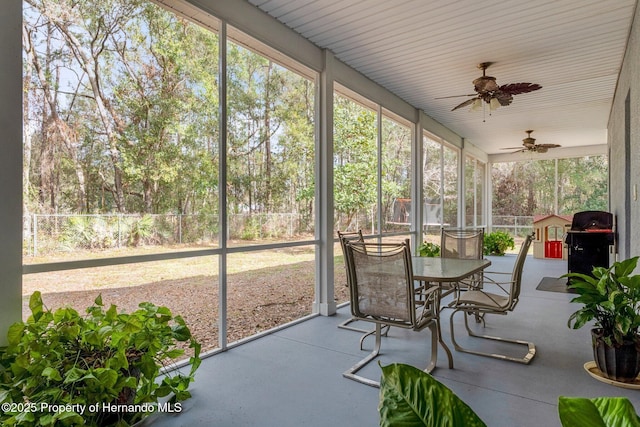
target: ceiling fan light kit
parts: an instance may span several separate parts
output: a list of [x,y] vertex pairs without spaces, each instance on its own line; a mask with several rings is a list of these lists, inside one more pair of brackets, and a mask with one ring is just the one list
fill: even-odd
[[482,110],[483,105],[482,100],[478,99],[474,99],[471,105],[470,111],[478,111]]

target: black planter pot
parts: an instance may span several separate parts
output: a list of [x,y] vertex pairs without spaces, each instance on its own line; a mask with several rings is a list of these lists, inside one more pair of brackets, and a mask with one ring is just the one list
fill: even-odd
[[596,328],[591,330],[595,363],[606,378],[621,382],[634,382],[637,378],[640,371],[640,339],[633,341],[625,341],[622,345],[612,346],[607,345],[604,341],[601,329]]

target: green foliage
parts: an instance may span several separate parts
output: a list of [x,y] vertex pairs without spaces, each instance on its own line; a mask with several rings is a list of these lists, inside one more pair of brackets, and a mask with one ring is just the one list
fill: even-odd
[[381,427],[437,426],[442,427],[486,427],[485,423],[477,416],[473,410],[450,390],[427,373],[409,365],[401,364],[392,364],[382,368],[379,408]]
[[365,211],[375,205],[377,197],[377,176],[375,172],[378,168],[377,153],[376,116],[374,112],[347,98],[340,96],[336,96],[334,101],[334,205],[336,212],[344,214],[347,218],[341,228],[347,228],[356,214]]
[[563,427],[640,427],[640,418],[636,413],[633,405],[628,398],[618,397],[602,397],[590,399],[579,397],[570,397],[560,396],[558,402],[558,410],[561,423]]
[[434,243],[428,242],[424,242],[419,245],[418,250],[418,255],[422,257],[440,257],[440,250],[441,250],[440,246]]
[[258,217],[253,215],[249,215],[244,222],[243,226],[241,230],[240,238],[244,240],[255,240],[259,238],[261,234],[260,233],[260,222]]
[[63,246],[72,250],[78,247],[90,249],[100,249],[112,247],[116,239],[116,232],[115,228],[106,218],[100,217],[90,217],[74,216],[69,218],[67,226],[61,236]]
[[116,246],[121,239],[129,246],[138,246],[160,231],[157,228],[153,216],[149,215],[140,216],[105,216],[94,215],[90,216],[68,216],[68,221],[60,238],[61,242],[66,249],[73,250],[78,248],[93,249],[104,249]]
[[[305,219],[299,223],[307,231],[314,215],[315,119],[316,83],[256,52],[230,40],[228,44],[227,82],[228,144],[226,171],[220,172],[219,73],[219,35],[181,18],[152,2],[133,0],[37,0],[25,5],[25,30],[35,44],[31,52],[25,52],[25,60],[32,67],[36,61],[48,71],[62,67],[71,70],[67,87],[63,88],[51,81],[51,108],[55,108],[63,127],[73,136],[74,148],[59,150],[62,142],[42,132],[33,136],[33,153],[56,151],[55,164],[46,164],[47,158],[32,155],[25,202],[33,212],[40,212],[45,204],[57,212],[102,213],[106,212],[169,213],[217,215],[219,193],[226,191],[230,213],[245,212],[255,213],[296,212]],[[33,73],[27,76],[25,99],[37,112],[42,102],[40,75]],[[34,124],[25,129],[44,129],[44,118],[36,114],[30,117]],[[86,58],[73,54],[79,51],[91,51],[96,42],[102,46]],[[226,173],[229,185],[224,189],[218,189],[220,173]],[[93,72],[100,85],[91,85],[88,79]]]
[[503,256],[508,249],[515,249],[515,243],[513,237],[508,233],[500,231],[496,231],[484,235],[484,255],[494,255]]
[[[392,364],[382,368],[379,408],[381,427],[427,427],[431,426],[446,427],[464,427],[487,426],[473,410],[445,386],[423,371],[405,364]],[[640,418],[636,413],[632,403],[628,398],[618,397],[607,397],[589,398],[560,396],[558,400],[558,414],[563,427],[640,427]]]
[[[33,69],[36,61],[42,66],[46,82],[35,72],[25,76],[25,104],[33,114],[25,116],[25,132],[32,130],[33,148],[25,183],[25,203],[31,212],[41,212],[46,205],[56,212],[102,213],[111,211],[157,213],[216,214],[219,195],[225,191],[230,212],[296,212],[305,217],[303,231],[312,225],[315,201],[315,83],[234,41],[227,42],[227,170],[220,172],[219,36],[146,0],[39,0],[25,3],[24,30],[35,44],[31,53],[25,51],[25,69]],[[351,220],[356,214],[374,212],[378,188],[375,171],[381,170],[382,210],[386,217],[394,197],[407,197],[409,190],[410,129],[383,116],[378,130],[376,112],[357,102],[337,94],[334,107],[334,154],[335,211]],[[606,207],[607,177],[606,155],[557,161],[558,185],[554,185],[554,160],[494,164],[494,215],[533,214],[536,208],[546,213],[552,188],[561,188],[560,203],[563,212]],[[424,197],[444,200],[441,221],[455,223],[459,154],[428,139],[424,143]],[[63,142],[59,133],[44,132],[46,119],[36,112],[54,110],[71,139]],[[64,86],[55,81],[56,69],[69,70]],[[220,173],[227,174],[228,188],[218,189]],[[45,82],[51,86],[49,104],[43,97]],[[378,165],[378,142],[383,156]],[[93,52],[83,60],[80,51]],[[100,85],[87,81],[91,74]],[[53,164],[46,153],[55,153]]]
[[[3,426],[50,426],[73,425],[102,426],[128,426],[143,417],[145,413],[98,411],[89,414],[87,406],[97,404],[101,409],[103,404],[154,404],[160,398],[172,395],[170,402],[174,403],[190,398],[188,388],[200,363],[200,345],[192,336],[188,327],[180,316],[173,316],[168,308],[144,302],[139,305],[139,309],[129,314],[119,312],[113,304],[105,312],[101,296],[96,297],[95,304],[87,309],[87,314],[82,316],[72,308],[61,308],[53,312],[43,305],[40,292],[35,292],[30,299],[29,305],[32,313],[27,321],[13,324],[8,330],[8,346],[0,348],[0,403],[14,404],[14,410],[2,411],[0,421]],[[190,359],[191,368],[188,374],[166,375],[160,381],[156,381],[162,366],[183,355],[185,351],[177,346],[177,342],[189,342],[194,354]],[[39,405],[75,405],[76,410],[68,412],[24,411],[17,404]],[[87,411],[80,415],[79,407],[84,407]]]
[[131,246],[139,246],[146,239],[152,236],[154,227],[154,221],[152,216],[148,215],[145,215],[140,218],[135,220],[130,226],[128,236],[128,244]]
[[575,312],[569,317],[568,326],[574,329],[580,328],[591,320],[595,320],[595,326],[603,329],[605,343],[609,345],[613,343],[620,344],[624,341],[635,340],[640,326],[640,275],[631,275],[637,265],[639,257],[634,257],[623,261],[616,262],[609,268],[595,267],[592,272],[593,276],[577,273],[570,273],[563,276],[570,279],[570,288],[575,289],[579,296],[573,298],[571,302],[583,304],[582,308]]
[[605,210],[607,206],[608,180],[608,162],[606,154],[567,159],[549,160],[538,160],[497,163],[492,165],[491,174],[493,193],[493,202],[492,211],[494,216],[531,216],[538,214],[555,212],[554,202],[557,190],[558,214],[569,214],[584,210]]

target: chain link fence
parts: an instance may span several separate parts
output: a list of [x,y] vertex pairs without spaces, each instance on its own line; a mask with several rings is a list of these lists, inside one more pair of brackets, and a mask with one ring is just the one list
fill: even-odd
[[[157,215],[123,214],[68,215],[66,214],[34,214],[24,217],[24,256],[42,256],[51,254],[81,250],[104,250],[142,246],[165,246],[186,244],[201,245],[214,245],[218,243],[219,229],[219,217],[215,215],[159,214]],[[232,214],[228,216],[227,238],[238,240],[291,239],[303,235],[313,235],[313,221],[307,216],[294,213],[273,213],[271,214]],[[533,216],[493,216],[492,230],[506,231],[515,236],[523,236],[533,231]],[[350,226],[355,229],[370,230],[376,219],[366,215],[358,215],[352,219]],[[335,222],[346,228],[345,218],[337,217]]]
[[[215,215],[162,214],[158,215],[124,214],[71,215],[61,214],[32,214],[23,218],[23,250],[25,256],[39,256],[81,250],[104,250],[142,246],[163,246],[185,244],[204,245],[217,244],[219,234],[219,217]],[[283,238],[288,239],[303,234],[313,233],[313,223],[299,214],[278,213],[274,214],[229,214],[227,235],[230,239],[249,240]]]

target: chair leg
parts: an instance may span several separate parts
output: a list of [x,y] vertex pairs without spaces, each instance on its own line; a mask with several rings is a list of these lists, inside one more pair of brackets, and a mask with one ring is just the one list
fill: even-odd
[[[357,372],[378,356],[380,350],[381,342],[381,330],[382,326],[376,322],[375,329],[375,345],[373,351],[366,357],[357,363],[348,370],[343,373],[343,376],[347,378],[370,386],[379,388],[380,384],[379,382],[361,376],[356,374]],[[364,336],[368,336],[368,334]]]
[[359,341],[360,349],[361,351],[364,350],[364,340],[368,337],[376,333],[376,329],[374,329],[374,330],[366,332],[364,335],[362,335]]
[[338,328],[349,330],[357,332],[368,333],[366,332],[372,333],[376,331],[374,330],[367,330],[359,328],[353,326],[349,326],[349,324],[353,322],[359,320],[354,318],[349,318],[343,322],[338,325]]
[[[451,313],[450,320],[451,339],[454,345],[455,350],[467,353],[516,362],[518,363],[529,364],[535,355],[536,351],[534,343],[521,340],[510,339],[486,335],[476,334],[469,328],[467,314],[472,314],[467,312],[464,310],[456,309]],[[495,353],[487,353],[469,349],[461,346],[455,341],[454,324],[454,316],[457,311],[461,311],[465,314],[464,317],[465,327],[470,337],[480,338],[510,343],[527,346],[528,350],[527,354],[523,357],[519,358]],[[479,313],[473,312],[477,315]]]
[[[374,348],[370,354],[343,373],[344,377],[361,383],[367,385],[378,388],[380,387],[380,383],[356,374],[360,370],[379,355],[381,345],[382,329],[385,328],[389,328],[389,326],[376,323],[375,331],[375,343]],[[435,369],[437,361],[437,352],[439,340],[447,351],[449,350],[440,339],[438,324],[436,322],[432,322],[428,327],[430,329],[431,337],[431,354],[429,363],[423,372],[430,373]],[[452,367],[452,361],[450,353],[448,351],[449,357],[450,367]],[[371,334],[366,334],[365,337],[369,335]]]
[[[344,329],[367,334],[365,337],[361,338],[361,351],[362,349],[362,342],[366,336],[370,335],[375,333],[375,329],[371,330],[368,330],[351,326],[349,324],[358,320],[359,319],[353,318],[349,318],[338,325],[338,328]],[[386,337],[390,328],[389,325],[384,325],[382,335]]]

